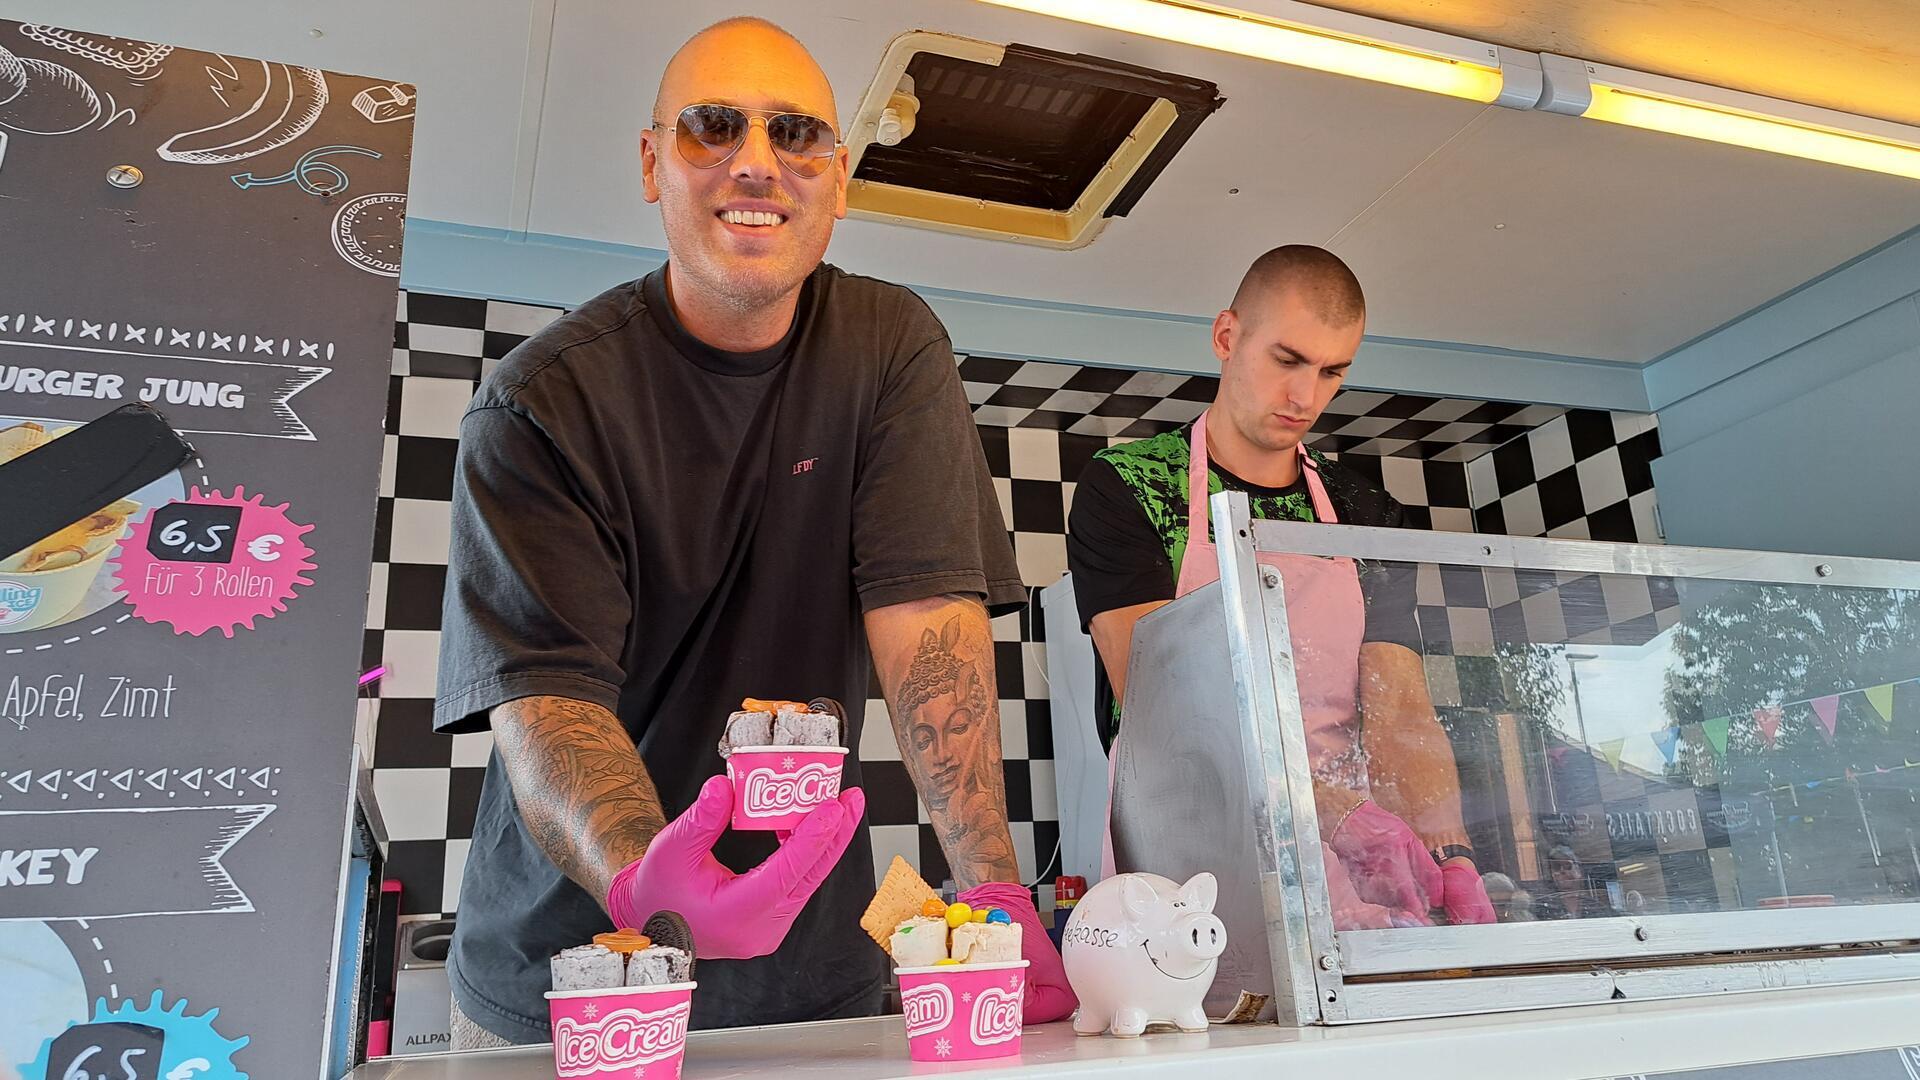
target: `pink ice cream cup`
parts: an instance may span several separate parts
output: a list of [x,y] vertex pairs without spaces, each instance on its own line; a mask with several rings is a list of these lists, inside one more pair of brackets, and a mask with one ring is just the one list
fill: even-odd
[[911,1060],[926,1062],[966,1061],[1012,1056],[1020,1054],[1026,960],[897,969]]
[[728,776],[733,783],[735,798],[731,828],[746,831],[792,830],[812,809],[836,798],[840,793],[846,748],[834,747],[798,746],[747,746],[733,749],[726,760]]
[[677,1080],[681,1074],[694,981],[662,985],[547,992],[551,1022],[556,1076],[565,1080],[576,1078],[630,1079],[643,1074],[648,1080]]

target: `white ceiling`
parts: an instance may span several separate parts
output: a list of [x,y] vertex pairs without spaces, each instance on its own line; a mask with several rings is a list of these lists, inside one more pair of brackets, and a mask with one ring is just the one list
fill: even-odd
[[[1066,254],[851,220],[840,227],[828,258],[849,268],[922,286],[1120,309],[1211,316],[1257,253],[1284,242],[1327,243],[1353,264],[1370,292],[1370,334],[1632,363],[1647,362],[1920,223],[1920,183],[1554,116],[1497,109],[1025,15],[966,0],[814,0],[802,5],[739,0],[730,9],[777,19],[808,43],[829,73],[845,113],[862,94],[886,43],[901,31],[924,28],[1105,56],[1217,81],[1226,99],[1132,212],[1087,249]],[[421,91],[411,213],[414,217],[652,247],[665,246],[655,210],[640,201],[634,150],[664,60],[685,37],[724,13],[701,5],[644,0],[338,0],[325,7],[274,0],[0,0],[0,15],[414,81]]]

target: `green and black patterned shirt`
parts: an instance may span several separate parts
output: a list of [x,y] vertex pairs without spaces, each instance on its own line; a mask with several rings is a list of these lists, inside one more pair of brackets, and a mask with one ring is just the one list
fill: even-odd
[[[1067,557],[1083,630],[1099,612],[1173,598],[1188,542],[1189,426],[1099,451],[1078,478],[1069,519]],[[1361,582],[1367,605],[1366,641],[1395,643],[1419,651],[1412,568],[1361,564]],[[1341,524],[1407,528],[1406,510],[1380,487],[1352,469],[1309,448]],[[1249,494],[1252,515],[1257,519],[1316,521],[1304,475],[1287,489],[1253,486],[1211,463],[1207,492],[1240,491]],[[1107,719],[1100,736],[1109,745],[1118,724],[1118,709],[1104,665],[1096,663],[1096,715]]]

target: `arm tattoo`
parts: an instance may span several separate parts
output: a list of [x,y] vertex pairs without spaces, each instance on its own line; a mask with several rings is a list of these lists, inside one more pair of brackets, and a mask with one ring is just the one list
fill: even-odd
[[631,737],[613,714],[599,706],[560,697],[538,696],[518,699],[495,708],[490,715],[496,742],[526,832],[559,870],[603,904],[611,878],[640,855],[666,823],[659,798]]
[[956,880],[964,888],[988,881],[1019,881],[1019,869],[1009,833],[990,632],[985,610],[977,601],[946,598],[910,624],[921,632],[912,646],[910,629],[889,656],[876,646],[882,685],[887,687],[892,721],[904,761],[926,807]]

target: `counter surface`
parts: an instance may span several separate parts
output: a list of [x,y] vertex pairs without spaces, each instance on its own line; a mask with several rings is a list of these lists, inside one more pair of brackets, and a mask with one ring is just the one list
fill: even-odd
[[[1204,1034],[1158,1033],[1137,1039],[1077,1038],[1065,1023],[1027,1029],[1020,1057],[965,1064],[937,1065],[909,1063],[899,1016],[695,1033],[689,1038],[684,1080],[714,1080],[770,1074],[830,1076],[847,1080],[876,1080],[961,1072],[985,1076],[1025,1077],[1130,1075],[1214,1080],[1237,1075],[1277,1075],[1275,1067],[1310,1070],[1289,1075],[1418,1076],[1425,1080],[1482,1080],[1491,1075],[1542,1080],[1581,1080],[1850,1053],[1920,1042],[1920,982],[1781,991],[1298,1030],[1266,1025],[1216,1027]],[[348,1080],[540,1080],[553,1076],[550,1048],[544,1046],[373,1061],[353,1071]]]

